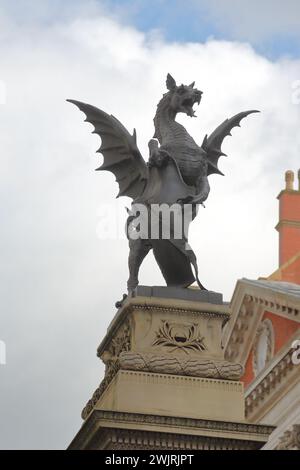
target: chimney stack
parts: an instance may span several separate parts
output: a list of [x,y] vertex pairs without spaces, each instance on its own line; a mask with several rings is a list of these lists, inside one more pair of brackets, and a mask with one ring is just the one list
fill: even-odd
[[279,267],[288,262],[291,258],[300,253],[300,169],[298,172],[298,180],[297,189],[294,189],[294,172],[289,170],[285,174],[285,178],[286,186],[284,190],[282,190],[278,196],[279,202],[279,222],[276,227],[279,233]]
[[294,172],[290,170],[287,170],[285,174],[286,190],[293,190],[294,188]]

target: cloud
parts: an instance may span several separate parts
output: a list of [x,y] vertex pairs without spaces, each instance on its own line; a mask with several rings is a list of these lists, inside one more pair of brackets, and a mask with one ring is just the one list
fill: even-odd
[[[95,356],[95,350],[115,312],[114,303],[125,290],[127,274],[127,240],[98,240],[97,235],[100,203],[111,204],[118,190],[112,174],[93,172],[102,158],[94,153],[99,146],[99,137],[92,136],[82,114],[64,99],[71,98],[89,102],[118,117],[130,131],[136,126],[140,149],[147,159],[147,142],[153,134],[153,119],[156,105],[165,89],[165,78],[168,71],[180,82],[195,82],[204,93],[197,119],[179,118],[198,142],[224,119],[242,110],[260,108],[262,114],[248,117],[225,143],[224,148],[229,157],[220,163],[226,177],[211,177],[211,192],[206,209],[202,209],[191,230],[191,244],[198,255],[200,278],[207,287],[224,293],[226,299],[230,299],[236,280],[243,276],[255,278],[273,271],[277,264],[277,238],[273,227],[277,221],[276,195],[283,188],[283,174],[287,168],[299,168],[299,106],[292,104],[292,83],[300,77],[300,62],[295,60],[269,61],[259,55],[247,44],[211,40],[204,43],[169,43],[154,35],[146,35],[129,26],[122,25],[105,10],[91,8],[82,16],[77,11],[55,19],[50,2],[43,2],[53,20],[48,24],[39,17],[33,22],[15,21],[8,11],[1,20],[1,81],[6,86],[6,103],[0,106],[1,188],[1,298],[0,339],[6,343],[6,366],[1,366],[0,441],[3,448],[65,448],[81,425],[80,411],[100,381],[104,370]],[[164,282],[151,256],[141,269],[141,283],[150,285]]]
[[226,32],[236,39],[247,40],[256,44],[263,40],[278,36],[286,35],[299,37],[300,33],[299,23],[300,13],[300,5],[298,0],[287,0],[283,2],[280,0],[254,0],[250,2],[231,0],[209,0],[211,1],[194,0],[194,4],[203,10],[204,5],[211,16],[211,20],[220,31]]

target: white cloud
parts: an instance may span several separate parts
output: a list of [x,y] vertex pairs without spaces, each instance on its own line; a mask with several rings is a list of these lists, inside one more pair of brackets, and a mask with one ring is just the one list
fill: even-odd
[[[286,169],[300,167],[299,106],[291,104],[292,83],[300,77],[300,61],[285,61],[273,63],[258,55],[246,44],[212,41],[202,44],[169,44],[154,36],[146,36],[132,28],[122,26],[110,17],[93,11],[91,18],[76,16],[50,25],[21,27],[6,20],[0,33],[7,40],[0,43],[1,68],[0,79],[7,84],[7,102],[0,109],[2,247],[1,280],[2,315],[0,321],[0,335],[7,347],[7,365],[1,369],[1,446],[5,448],[49,448],[66,446],[80,426],[80,411],[101,378],[102,370],[94,355],[96,347],[115,311],[113,305],[125,290],[127,274],[127,244],[125,240],[111,240],[104,244],[97,239],[98,207],[101,202],[110,203],[118,190],[111,174],[93,172],[101,159],[94,153],[99,146],[99,138],[90,134],[91,127],[83,122],[84,116],[64,99],[72,98],[89,102],[117,116],[130,131],[136,126],[140,148],[147,159],[147,142],[153,134],[153,118],[157,102],[164,91],[166,74],[170,71],[180,83],[196,80],[196,86],[205,92],[197,114],[199,119],[179,118],[201,145],[204,134],[213,130],[224,118],[246,109],[259,108],[263,113],[247,118],[223,147],[230,157],[221,161],[226,177],[211,177],[211,196],[192,227],[191,243],[198,256],[201,280],[209,288],[224,292],[226,300],[230,298],[237,278],[244,276],[252,278],[269,273],[276,268],[277,238],[273,227],[277,221],[276,195],[283,188],[283,174]],[[141,284],[161,284],[162,278],[150,256],[141,270]]]

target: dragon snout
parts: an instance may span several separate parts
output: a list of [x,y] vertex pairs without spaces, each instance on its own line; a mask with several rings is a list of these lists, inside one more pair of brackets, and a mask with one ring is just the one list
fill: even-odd
[[194,95],[195,101],[195,102],[199,104],[202,97],[203,92],[199,90],[196,90]]

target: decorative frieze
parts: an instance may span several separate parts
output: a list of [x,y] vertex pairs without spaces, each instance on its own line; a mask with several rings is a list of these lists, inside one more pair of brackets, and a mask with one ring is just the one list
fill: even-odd
[[[97,444],[94,449],[111,450],[173,450],[188,451],[195,450],[199,451],[208,450],[257,450],[260,443],[249,441],[210,437],[189,436],[180,434],[156,432],[150,432],[118,429],[104,428],[101,432],[97,439]],[[99,447],[99,443],[105,443],[105,447]]]

